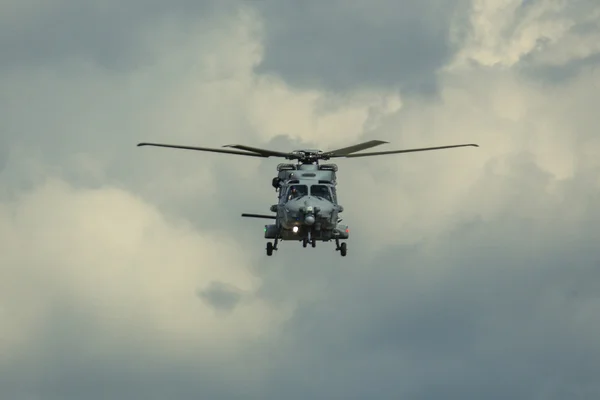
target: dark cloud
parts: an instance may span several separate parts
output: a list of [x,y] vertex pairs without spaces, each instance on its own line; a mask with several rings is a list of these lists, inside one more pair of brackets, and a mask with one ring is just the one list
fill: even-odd
[[570,61],[564,64],[554,65],[540,65],[530,59],[533,57],[525,57],[518,67],[524,76],[533,81],[540,81],[544,83],[554,85],[567,83],[570,80],[576,78],[590,69],[600,68],[600,52],[580,59]]
[[[334,267],[338,274],[327,281],[328,290],[301,305],[283,333],[286,337],[275,372],[270,378],[273,385],[272,397],[300,398],[307,394],[319,398],[395,398],[403,396],[420,399],[456,397],[466,398],[521,399],[540,398],[557,399],[570,393],[578,398],[587,393],[600,393],[594,374],[600,367],[600,355],[594,342],[600,326],[593,317],[599,296],[600,262],[594,233],[600,218],[600,213],[587,208],[586,218],[571,226],[560,216],[564,209],[584,206],[584,197],[574,194],[565,201],[557,203],[540,219],[531,219],[509,211],[495,219],[486,221],[474,218],[435,238],[429,237],[414,248],[390,247],[363,263],[348,263],[345,269]],[[479,188],[499,184],[514,185],[525,192],[515,206],[532,197],[548,205],[549,199],[542,185],[527,186],[514,184],[526,174],[535,182],[534,171],[517,168],[508,177],[498,180],[490,179]],[[564,182],[563,190],[571,194],[576,181]],[[319,262],[322,268],[332,268],[329,264]]]
[[12,68],[33,67],[43,64],[60,64],[72,60],[83,60],[111,70],[129,71],[144,65],[154,56],[152,45],[148,33],[154,30],[159,31],[163,28],[163,23],[174,20],[182,30],[191,29],[199,20],[207,23],[220,12],[232,7],[235,3],[231,1],[202,0],[198,1],[177,0],[168,4],[158,1],[114,1],[110,0],[100,3],[84,3],[70,0],[24,10],[0,24],[0,51],[3,55],[0,61],[0,69]]
[[207,288],[197,290],[197,295],[204,301],[218,311],[232,311],[242,299],[242,294],[240,290],[234,286],[220,282],[212,282]]
[[334,90],[344,90],[367,86],[400,87],[408,91],[431,93],[437,90],[435,72],[453,55],[455,49],[450,39],[450,25],[454,17],[465,17],[467,2],[460,0],[427,2],[412,0],[397,1],[393,0],[328,1],[310,0],[301,2],[293,1],[267,1],[257,3],[257,8],[263,13],[265,25],[265,56],[257,71],[276,74],[295,85],[323,88]]

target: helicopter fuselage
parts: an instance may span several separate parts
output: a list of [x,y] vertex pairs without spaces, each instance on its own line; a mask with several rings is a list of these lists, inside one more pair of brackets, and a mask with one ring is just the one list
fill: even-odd
[[271,207],[271,211],[276,212],[275,219],[275,224],[265,225],[265,238],[289,241],[303,241],[304,247],[309,243],[315,246],[316,241],[325,241],[336,240],[339,247],[339,239],[347,239],[349,235],[348,226],[340,224],[339,214],[343,211],[343,207],[338,204],[336,189],[336,176],[337,166],[333,164],[320,165],[316,164],[280,164],[278,168],[279,174],[273,181],[273,186],[279,191],[279,202]]

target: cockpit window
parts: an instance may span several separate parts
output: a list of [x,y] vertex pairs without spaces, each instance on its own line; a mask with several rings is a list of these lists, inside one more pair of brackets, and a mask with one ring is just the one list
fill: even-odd
[[287,196],[287,200],[291,200],[304,196],[308,195],[308,189],[306,185],[292,185],[288,190]]
[[324,185],[312,185],[311,188],[311,196],[319,197],[325,199],[329,201],[333,201],[332,198],[331,193],[328,186]]

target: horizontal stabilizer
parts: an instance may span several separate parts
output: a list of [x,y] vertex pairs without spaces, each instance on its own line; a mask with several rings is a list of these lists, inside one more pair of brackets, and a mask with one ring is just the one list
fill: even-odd
[[243,217],[257,218],[270,219],[276,219],[276,216],[274,215],[270,215],[254,214],[244,213],[240,215]]

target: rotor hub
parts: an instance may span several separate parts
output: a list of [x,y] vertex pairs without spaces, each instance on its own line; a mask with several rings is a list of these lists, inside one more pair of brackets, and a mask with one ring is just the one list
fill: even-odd
[[327,160],[330,158],[322,150],[316,149],[307,149],[303,150],[296,150],[290,153],[287,158],[291,160],[291,159],[295,159],[301,164],[312,164],[321,160]]

